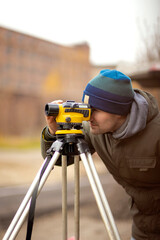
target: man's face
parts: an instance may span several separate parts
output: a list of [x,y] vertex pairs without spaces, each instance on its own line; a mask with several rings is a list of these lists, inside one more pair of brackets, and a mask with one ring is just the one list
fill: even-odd
[[101,110],[93,108],[93,111],[90,120],[90,130],[92,134],[101,134],[109,132],[113,132],[119,128],[122,125],[126,118],[125,116],[122,116],[105,112]]

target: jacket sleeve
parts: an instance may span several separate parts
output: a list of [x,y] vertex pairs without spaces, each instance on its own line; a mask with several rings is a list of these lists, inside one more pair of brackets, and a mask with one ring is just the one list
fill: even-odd
[[46,151],[51,147],[52,143],[56,140],[56,136],[50,134],[48,128],[49,127],[45,127],[42,131],[41,138],[41,153],[43,158],[45,159],[46,157]]

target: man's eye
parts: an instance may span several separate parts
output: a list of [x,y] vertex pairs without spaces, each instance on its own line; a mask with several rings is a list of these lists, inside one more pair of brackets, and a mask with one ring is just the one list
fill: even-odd
[[95,108],[91,108],[91,113],[95,112],[97,110]]

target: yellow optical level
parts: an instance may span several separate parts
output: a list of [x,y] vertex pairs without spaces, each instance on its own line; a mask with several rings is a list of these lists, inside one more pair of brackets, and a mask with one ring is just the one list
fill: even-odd
[[[58,125],[60,130],[64,130],[77,129],[73,131],[79,132],[82,127],[82,122],[85,121],[89,121],[90,119],[91,113],[91,109],[89,105],[89,104],[82,103],[78,103],[74,101],[68,101],[61,104],[56,104],[50,103],[46,104],[45,108],[45,112],[47,116],[54,116],[56,117],[56,121]],[[57,130],[56,135],[58,132]]]

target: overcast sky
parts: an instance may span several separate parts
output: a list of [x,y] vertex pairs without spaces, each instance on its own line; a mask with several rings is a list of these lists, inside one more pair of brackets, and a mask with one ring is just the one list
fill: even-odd
[[120,61],[135,61],[141,43],[137,22],[143,22],[144,18],[152,29],[153,27],[153,23],[155,23],[158,15],[160,16],[160,0],[13,0],[0,0],[0,25],[15,30],[37,37],[57,43],[65,45],[69,45],[83,42],[87,42],[89,44],[91,53],[90,58],[93,63],[100,64],[109,64],[116,63]]

